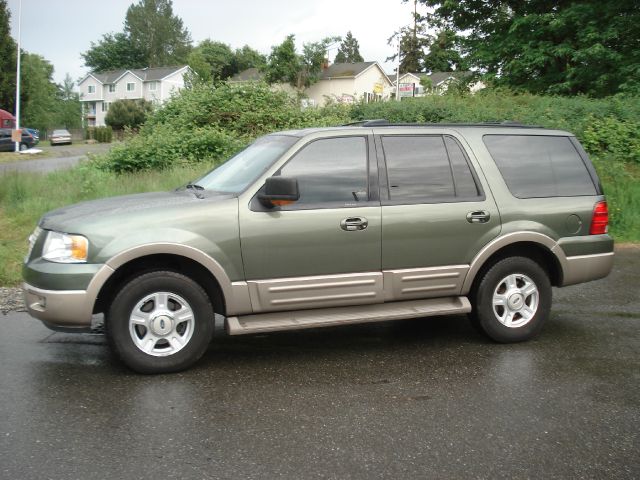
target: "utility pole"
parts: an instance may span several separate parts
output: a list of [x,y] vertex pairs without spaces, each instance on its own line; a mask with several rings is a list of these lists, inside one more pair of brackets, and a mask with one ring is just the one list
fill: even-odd
[[[21,48],[20,44],[21,40],[21,12],[22,0],[19,2],[18,25],[17,52],[16,85],[16,102],[15,113],[16,121],[15,130],[20,131],[20,86],[21,80],[20,76],[21,56]],[[17,142],[16,140],[15,147],[15,151],[20,152],[21,132]]]
[[400,62],[401,48],[401,36],[402,28],[401,28],[398,33],[398,48],[397,57],[396,78],[396,101],[400,101],[399,90],[399,74],[400,66],[401,60]]

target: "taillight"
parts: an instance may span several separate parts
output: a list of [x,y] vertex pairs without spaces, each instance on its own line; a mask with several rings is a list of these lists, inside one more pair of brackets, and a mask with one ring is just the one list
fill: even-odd
[[590,234],[593,235],[605,234],[608,230],[608,209],[606,201],[602,201],[595,204],[590,229]]

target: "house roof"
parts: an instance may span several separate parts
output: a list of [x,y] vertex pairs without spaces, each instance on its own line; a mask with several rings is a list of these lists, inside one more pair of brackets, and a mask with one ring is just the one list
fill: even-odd
[[256,68],[249,68],[232,76],[228,81],[235,82],[240,82],[261,81],[264,79],[264,74]]
[[[433,85],[438,85],[442,83],[451,78],[457,79],[461,79],[469,76],[473,73],[469,71],[454,71],[450,72],[433,72],[429,74],[421,72],[407,72],[400,75],[400,79],[408,75],[414,76],[419,79],[425,78],[425,77],[430,79]],[[393,82],[395,85],[395,75],[393,78]]]
[[154,81],[161,80],[183,69],[187,68],[187,66],[183,65],[182,66],[160,67],[137,69],[122,69],[99,72],[91,72],[79,83],[81,83],[89,76],[91,76],[101,83],[106,84],[110,84],[114,83],[128,72],[131,73],[143,81]]
[[324,70],[321,79],[342,78],[355,78],[373,65],[378,63],[376,62],[359,62],[357,63],[334,63]]

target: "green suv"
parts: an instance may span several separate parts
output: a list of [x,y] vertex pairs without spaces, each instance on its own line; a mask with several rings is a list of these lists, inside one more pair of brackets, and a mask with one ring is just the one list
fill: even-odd
[[392,125],[385,121],[370,121],[350,126],[289,131],[266,135],[197,181],[171,192],[140,194],[87,202],[46,213],[33,234],[23,270],[26,303],[30,314],[55,330],[80,331],[90,328],[94,314],[103,313],[110,346],[129,367],[141,373],[175,372],[191,365],[203,355],[213,337],[215,314],[222,315],[229,335],[433,316],[469,313],[473,323],[496,342],[518,342],[534,337],[550,313],[553,286],[560,287],[601,278],[611,272],[614,240],[607,234],[608,208],[597,175],[583,148],[572,133],[514,124]]

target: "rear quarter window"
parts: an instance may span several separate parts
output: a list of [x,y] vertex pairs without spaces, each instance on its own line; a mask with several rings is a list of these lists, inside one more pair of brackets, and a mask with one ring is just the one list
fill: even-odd
[[597,195],[597,190],[585,163],[568,136],[501,135],[484,135],[483,140],[511,193],[518,198],[530,198]]

